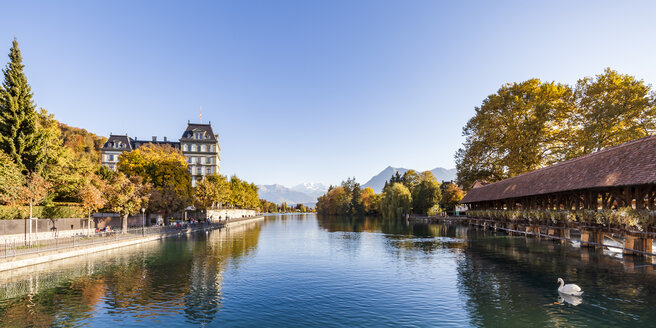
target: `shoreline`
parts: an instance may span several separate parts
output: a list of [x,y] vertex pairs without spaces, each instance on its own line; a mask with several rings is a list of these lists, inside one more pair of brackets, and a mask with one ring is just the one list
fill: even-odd
[[263,220],[265,216],[260,215],[253,217],[241,218],[237,220],[232,220],[225,222],[221,222],[218,226],[176,231],[156,235],[137,237],[132,239],[98,244],[91,246],[80,246],[72,248],[53,250],[13,257],[8,257],[0,261],[0,272],[12,270],[74,257],[82,256],[102,251],[136,245],[180,235],[220,229],[243,223]]

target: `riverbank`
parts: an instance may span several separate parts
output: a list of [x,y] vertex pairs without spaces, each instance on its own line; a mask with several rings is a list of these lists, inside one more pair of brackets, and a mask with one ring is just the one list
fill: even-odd
[[168,229],[164,228],[154,232],[150,231],[147,233],[139,229],[134,230],[132,234],[117,234],[110,236],[101,237],[86,244],[82,243],[77,246],[51,250],[47,249],[43,251],[23,255],[11,256],[7,256],[0,261],[0,272],[45,263],[72,257],[80,256],[95,253],[101,251],[129,246],[158,240],[179,235],[224,228],[248,222],[263,220],[264,216],[254,216],[226,221],[209,225],[203,225],[186,229]]

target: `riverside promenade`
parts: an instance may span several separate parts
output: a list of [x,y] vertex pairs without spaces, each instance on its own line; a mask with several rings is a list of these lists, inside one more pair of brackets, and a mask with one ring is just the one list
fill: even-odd
[[126,231],[116,231],[64,238],[58,238],[39,241],[31,245],[25,245],[21,243],[5,243],[0,251],[0,272],[82,255],[90,254],[110,249],[124,247],[181,235],[224,228],[247,222],[263,220],[264,216],[252,216],[243,218],[227,220],[206,224],[198,224],[185,226],[180,228],[172,226],[164,227],[155,227],[133,228]]

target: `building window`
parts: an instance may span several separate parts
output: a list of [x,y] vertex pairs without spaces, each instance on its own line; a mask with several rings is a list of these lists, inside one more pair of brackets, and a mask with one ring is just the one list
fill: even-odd
[[212,164],[212,158],[211,157],[207,157],[206,159],[206,163],[208,164]]
[[191,164],[192,162],[192,157],[188,157],[187,160],[188,158],[188,163]]
[[202,173],[202,168],[201,167],[197,167],[197,175],[201,175]]
[[212,169],[209,167],[207,168],[206,169],[206,174],[209,175],[212,173]]

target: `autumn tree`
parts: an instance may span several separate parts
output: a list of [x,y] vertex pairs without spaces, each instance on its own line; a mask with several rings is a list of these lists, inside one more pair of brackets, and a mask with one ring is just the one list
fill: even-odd
[[182,210],[187,206],[192,204],[192,196],[191,177],[188,170],[187,162],[181,152],[167,145],[146,144],[135,150],[121,154],[117,166],[119,171],[131,177],[138,176],[142,178],[143,182],[152,185],[151,198],[147,209],[152,212],[164,212],[164,216]]
[[230,195],[228,198],[228,204],[241,208],[249,208],[256,209],[259,205],[258,188],[255,184],[246,182],[246,181],[240,179],[234,174],[230,179],[229,183]]
[[139,213],[140,209],[146,207],[148,203],[149,195],[151,184],[143,182],[143,177],[136,175],[129,177],[120,172],[114,175],[105,188],[106,208],[110,211],[121,215],[123,233],[127,231],[128,224],[127,220],[128,216]]
[[230,184],[225,176],[217,174],[207,175],[202,181],[197,183],[195,190],[195,203],[197,208],[205,209],[229,203],[231,193]]
[[574,88],[556,83],[544,83],[534,79],[519,83],[506,84],[494,94],[487,97],[463,129],[465,144],[456,152],[456,164],[458,171],[458,183],[468,190],[476,179],[493,182],[515,176],[532,170],[650,135],[656,131],[656,97],[650,86],[632,76],[622,74],[607,68],[604,73],[591,78],[587,77],[579,80]]
[[33,94],[23,71],[22,56],[16,39],[14,39],[9,54],[9,62],[3,72],[4,80],[0,89],[0,150],[5,151],[20,168],[34,173],[40,169],[45,151],[43,138],[38,129],[36,106],[32,100]]
[[381,195],[375,193],[372,187],[366,187],[362,192],[362,205],[366,214],[369,215],[377,214],[379,206]]
[[53,115],[49,113],[45,110],[41,109],[37,116],[39,123],[39,130],[45,141],[45,145],[48,150],[44,155],[43,160],[43,167],[40,174],[52,185],[54,200],[72,202],[77,201],[81,191],[94,177],[100,166],[97,161],[62,144],[62,135],[59,122],[55,120]]
[[27,174],[24,185],[20,188],[20,194],[19,198],[23,204],[27,204],[29,207],[29,218],[33,218],[33,207],[41,203],[47,197],[51,187],[49,182],[48,182],[42,177],[36,173],[32,172]]
[[622,74],[608,68],[601,74],[597,75],[593,78],[587,77],[579,80],[576,85],[575,91],[577,107],[574,118],[579,124],[572,138],[572,150],[568,154],[570,158],[579,156],[650,135],[656,131],[656,105],[654,101],[654,94],[650,86],[630,75]]
[[564,158],[573,123],[571,118],[574,107],[571,87],[562,84],[542,82],[536,78],[522,82],[503,85],[495,94],[486,97],[481,106],[475,109],[475,115],[467,123],[463,129],[463,135],[466,139],[463,147],[456,152],[456,163],[459,183],[469,187],[477,180],[497,181],[558,162]]
[[445,183],[442,187],[442,198],[441,203],[442,207],[448,211],[454,211],[456,207],[465,195],[464,191],[454,183]]
[[88,227],[91,228],[91,214],[102,208],[106,202],[105,196],[101,190],[105,189],[104,182],[101,180],[96,178],[93,182],[91,180],[78,191],[78,197],[81,204],[84,210],[88,215]]

